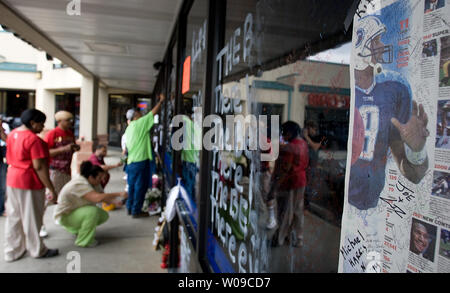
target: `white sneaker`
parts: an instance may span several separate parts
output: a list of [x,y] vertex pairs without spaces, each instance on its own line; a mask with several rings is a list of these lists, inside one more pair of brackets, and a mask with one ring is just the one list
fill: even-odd
[[45,227],[44,224],[41,228],[39,235],[41,238],[45,238],[48,237],[48,232],[47,232]]
[[272,217],[270,217],[268,222],[266,226],[266,228],[270,230],[275,228],[277,225],[277,223],[276,218]]

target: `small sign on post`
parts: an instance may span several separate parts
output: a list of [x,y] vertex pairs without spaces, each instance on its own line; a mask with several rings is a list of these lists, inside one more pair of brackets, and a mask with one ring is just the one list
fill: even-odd
[[191,56],[188,56],[185,61],[183,67],[183,71],[182,90],[182,94],[184,94],[189,91],[190,87],[190,76],[191,60]]

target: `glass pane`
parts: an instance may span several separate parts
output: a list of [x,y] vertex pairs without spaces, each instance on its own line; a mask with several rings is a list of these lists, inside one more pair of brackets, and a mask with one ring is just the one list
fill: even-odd
[[165,152],[163,155],[164,168],[165,176],[166,189],[168,190],[175,185],[172,181],[172,177],[173,171],[172,172],[173,160],[173,152],[171,142],[171,124],[175,109],[176,73],[177,48],[177,44],[175,43],[172,49],[172,53],[170,57],[169,66],[169,79],[164,86],[167,87],[167,91],[163,90],[163,93],[167,92],[168,94],[164,107],[161,111],[161,122],[163,123],[164,131],[167,134],[165,138],[164,144],[164,148]]
[[[214,153],[211,176],[212,189],[210,210],[208,259],[213,270],[224,272],[337,272],[339,255],[340,221],[342,213],[348,128],[350,84],[348,64],[341,64],[335,52],[324,52],[342,45],[351,40],[351,32],[345,33],[344,22],[352,1],[302,1],[294,0],[278,1],[274,0],[246,1],[228,0],[227,5],[225,47],[217,57],[220,73],[220,85],[216,90],[216,114],[221,118],[216,120],[223,131],[217,133],[218,144]],[[351,53],[348,46],[343,51],[344,56]],[[231,115],[232,124],[227,124],[227,115]],[[327,55],[317,56],[321,51]]]
[[199,181],[201,146],[203,113],[204,85],[204,72],[206,64],[206,54],[207,18],[208,6],[206,0],[199,1],[195,1],[189,13],[187,21],[187,34],[186,57],[183,67],[183,85],[182,89],[183,99],[183,105],[181,111],[184,130],[182,137],[184,145],[181,151],[182,169],[182,184],[186,190],[190,199],[190,203],[193,210],[192,214],[195,220],[193,224],[197,230],[198,214],[197,207],[199,203],[200,192]]

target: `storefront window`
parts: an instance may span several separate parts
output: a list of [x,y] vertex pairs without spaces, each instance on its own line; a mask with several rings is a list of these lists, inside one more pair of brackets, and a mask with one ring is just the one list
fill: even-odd
[[[338,267],[340,228],[338,223],[342,213],[348,128],[349,90],[350,85],[348,65],[305,60],[309,56],[339,46],[349,41],[352,32],[345,33],[344,22],[352,1],[326,1],[316,4],[304,5],[303,1],[243,1],[227,0],[225,45],[216,58],[220,70],[215,98],[215,112],[223,132],[216,135],[220,143],[215,147],[211,169],[210,211],[207,256],[212,270],[219,272],[336,272]],[[226,125],[227,115],[231,115],[235,121],[230,127]]]
[[3,120],[9,123],[10,129],[14,129],[22,124],[20,118],[22,112],[28,108],[34,107],[35,103],[35,93],[33,92],[22,91],[10,90],[0,90],[0,113],[3,117]]
[[121,140],[127,126],[126,111],[132,107],[132,99],[130,96],[114,94],[109,96],[109,121],[108,125],[109,137],[109,145],[121,147]]
[[200,192],[199,178],[202,135],[203,107],[206,58],[207,30],[207,9],[208,5],[206,0],[194,1],[194,3],[187,18],[186,51],[186,57],[183,64],[182,101],[181,113],[184,130],[183,135],[183,143],[185,143],[181,152],[181,167],[182,183],[190,198],[193,211],[191,211],[194,218],[194,226],[197,226],[198,220],[198,207]]
[[174,186],[176,182],[173,182],[173,151],[171,143],[172,131],[172,119],[175,111],[176,85],[176,74],[177,46],[175,42],[167,63],[168,68],[163,70],[169,70],[168,79],[162,89],[161,93],[167,94],[167,98],[161,110],[161,120],[163,127],[161,154],[160,155],[163,162],[163,168],[165,177],[165,187],[167,191]]

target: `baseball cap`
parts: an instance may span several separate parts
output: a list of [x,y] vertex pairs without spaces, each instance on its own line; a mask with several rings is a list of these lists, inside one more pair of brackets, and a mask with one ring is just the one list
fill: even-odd
[[126,116],[127,120],[132,120],[136,111],[135,109],[130,109],[126,112]]
[[55,115],[55,120],[58,122],[62,120],[66,120],[73,119],[73,114],[67,111],[58,111]]

